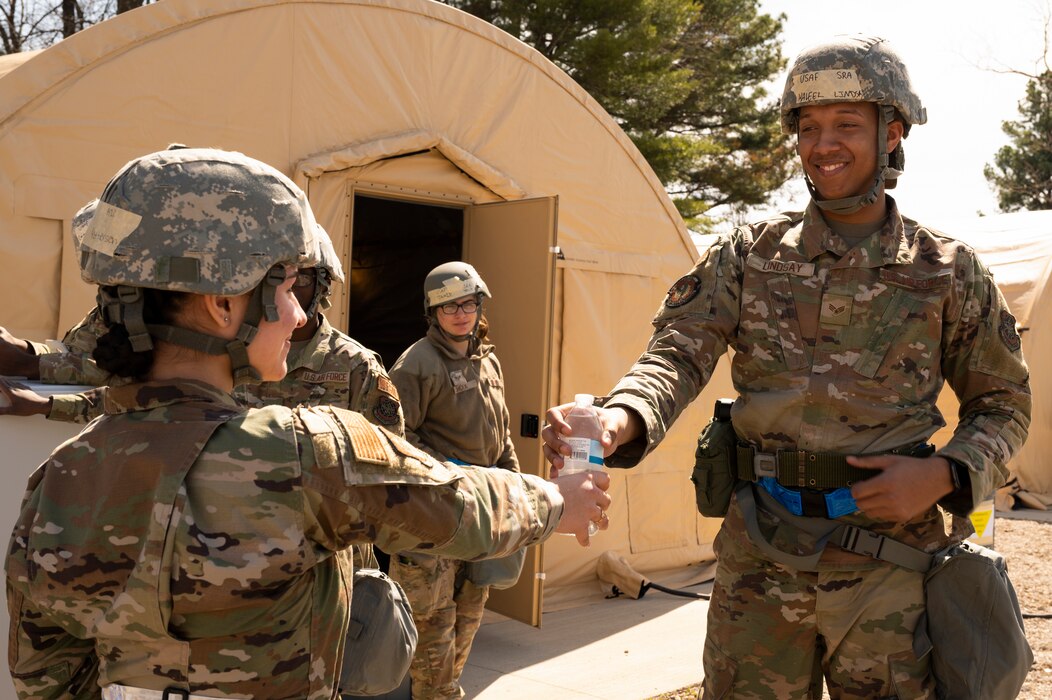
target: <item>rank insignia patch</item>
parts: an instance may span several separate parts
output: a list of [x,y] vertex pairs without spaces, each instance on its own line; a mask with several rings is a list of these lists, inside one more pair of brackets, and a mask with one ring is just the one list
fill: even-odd
[[1000,317],[999,332],[1002,340],[1006,347],[1013,352],[1019,351],[1021,344],[1021,340],[1016,328],[1016,320],[1012,314],[1006,310],[1002,310]]
[[695,275],[686,275],[678,280],[669,290],[665,302],[665,306],[671,308],[676,308],[686,304],[696,297],[700,289],[700,281]]
[[821,322],[825,324],[844,326],[849,325],[851,319],[852,303],[853,299],[849,296],[827,294],[822,297],[821,316]]

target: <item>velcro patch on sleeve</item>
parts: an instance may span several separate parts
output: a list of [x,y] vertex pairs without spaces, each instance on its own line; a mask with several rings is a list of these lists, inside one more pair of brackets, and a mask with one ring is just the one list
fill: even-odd
[[342,464],[335,437],[332,433],[322,433],[320,434],[311,434],[311,439],[317,464],[324,469],[336,468]]
[[361,414],[352,412],[340,412],[339,418],[347,431],[356,459],[360,461],[375,464],[391,464],[391,459],[385,447],[385,441],[375,427],[366,420]]
[[359,413],[328,406],[311,410],[323,411],[331,420],[339,434],[336,441],[339,449],[341,440],[345,439],[343,468],[345,484],[351,485],[398,484],[445,484],[456,480],[458,476],[443,465],[398,437],[371,423]]
[[388,376],[380,375],[377,378],[377,389],[381,392],[386,394],[398,401],[398,392],[392,380]]
[[335,425],[322,413],[318,412],[318,409],[306,408],[299,411],[299,415],[304,427],[310,436],[315,455],[315,460],[319,466],[324,469],[340,467],[343,462],[337,437],[334,433]]

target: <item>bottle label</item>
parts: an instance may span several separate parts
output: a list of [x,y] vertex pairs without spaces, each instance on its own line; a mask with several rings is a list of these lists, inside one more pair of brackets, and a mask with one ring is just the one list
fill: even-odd
[[564,460],[563,473],[570,473],[578,471],[599,470],[604,466],[603,452],[601,444],[598,440],[587,438],[578,438],[570,437],[565,439],[572,449],[572,454]]

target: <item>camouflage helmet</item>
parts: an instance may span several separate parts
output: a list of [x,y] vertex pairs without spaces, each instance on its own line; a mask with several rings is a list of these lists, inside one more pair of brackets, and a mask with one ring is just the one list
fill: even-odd
[[[319,249],[318,253],[319,261],[318,268],[324,270],[327,274],[330,280],[342,283],[345,279],[344,272],[341,261],[334,247],[330,238],[327,234],[318,236],[318,241]],[[323,228],[319,225],[316,227],[324,233]]]
[[122,285],[205,294],[236,295],[254,289],[275,265],[292,263],[307,268],[317,263],[316,222],[305,195],[294,183],[274,168],[239,153],[211,149],[181,148],[148,154],[125,165],[105,188],[81,244],[86,252],[80,261],[83,280],[100,285]]
[[[99,285],[98,304],[108,324],[124,324],[134,352],[151,350],[154,338],[214,355],[230,355],[235,383],[259,379],[259,374],[249,363],[246,348],[255,337],[260,320],[278,321],[275,290],[286,278],[285,266],[313,267],[320,262],[320,237],[328,237],[316,223],[306,197],[298,187],[276,169],[240,153],[181,147],[145,155],[128,163],[107,184],[79,241],[82,279]],[[178,292],[232,296],[252,292],[247,313],[233,341],[185,328],[144,322],[143,287]]]
[[89,227],[95,212],[99,200],[96,198],[87,203],[76,212],[72,220],[71,225],[72,242],[75,255],[79,259],[84,251],[82,241]]
[[320,225],[317,226],[322,235],[317,236],[319,262],[316,267],[317,273],[314,294],[309,305],[304,311],[308,319],[312,319],[319,309],[328,309],[331,305],[329,297],[334,282],[344,282],[345,277],[341,262],[328,235],[324,231]]
[[884,38],[857,35],[836,37],[831,41],[818,44],[806,49],[798,55],[787,77],[780,105],[782,130],[789,135],[795,134],[797,126],[797,111],[801,106],[846,102],[870,102],[895,108],[904,120],[907,129],[914,124],[924,124],[927,120],[926,111],[913,88],[905,65],[897,53]]
[[907,69],[898,54],[884,38],[859,35],[837,37],[804,50],[796,59],[787,77],[780,105],[782,132],[790,135],[797,133],[799,108],[807,106],[847,102],[871,102],[878,106],[877,152],[878,162],[872,185],[866,193],[835,200],[823,200],[805,174],[805,182],[816,204],[824,210],[843,214],[852,213],[876,201],[882,187],[893,188],[904,169],[905,159],[901,138],[891,154],[887,154],[887,126],[894,118],[903,121],[903,139],[907,136],[912,125],[927,123],[926,111],[911,84]]

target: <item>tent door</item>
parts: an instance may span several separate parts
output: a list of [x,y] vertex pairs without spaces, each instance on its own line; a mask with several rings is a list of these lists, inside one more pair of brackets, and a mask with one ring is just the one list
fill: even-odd
[[[492,336],[504,374],[506,398],[512,425],[512,436],[520,466],[524,473],[547,475],[538,432],[549,400],[553,298],[557,220],[557,196],[470,206],[465,211],[464,259],[476,267],[494,297],[485,302]],[[542,549],[535,546],[528,549],[522,576],[513,588],[491,592],[487,608],[534,626],[540,626],[542,605]]]
[[[557,197],[480,204],[384,195],[364,188],[353,189],[348,273],[349,293],[347,328],[350,336],[379,353],[389,369],[402,352],[425,333],[422,284],[427,272],[441,263],[461,259],[475,265],[494,297],[484,305],[505,377],[505,392],[512,423],[512,437],[523,472],[541,475],[546,474],[538,432],[549,401],[550,357],[557,205]],[[519,583],[508,590],[491,592],[489,607],[503,615],[537,626],[541,623],[542,561],[540,547],[530,547]]]
[[423,282],[428,272],[439,264],[463,258],[464,207],[368,195],[354,190],[351,237],[350,264],[345,266],[350,289],[346,332],[366,347],[378,352],[388,370],[405,349],[422,337],[427,329],[423,305]]

